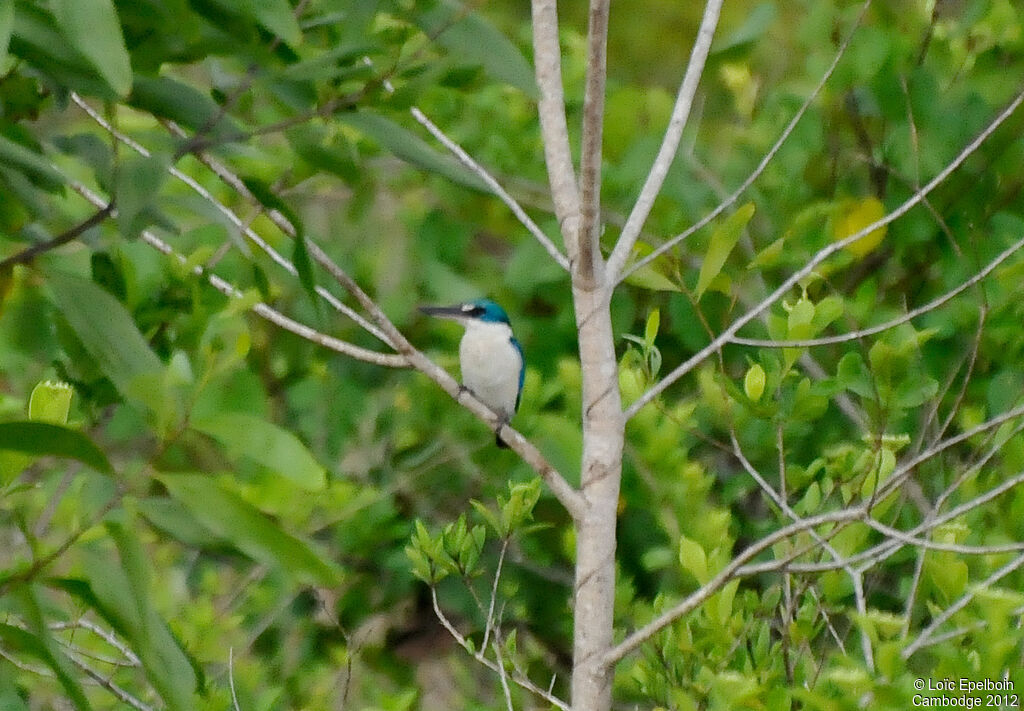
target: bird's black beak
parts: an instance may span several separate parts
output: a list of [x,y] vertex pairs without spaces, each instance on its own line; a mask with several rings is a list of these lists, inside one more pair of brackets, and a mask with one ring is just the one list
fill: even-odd
[[423,313],[432,316],[442,318],[459,318],[467,315],[466,311],[462,305],[456,305],[452,306],[419,306],[418,309]]

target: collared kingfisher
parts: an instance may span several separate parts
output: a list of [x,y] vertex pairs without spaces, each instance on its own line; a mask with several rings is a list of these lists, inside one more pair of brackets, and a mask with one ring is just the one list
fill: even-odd
[[[454,320],[462,324],[466,329],[459,346],[460,367],[463,387],[472,392],[474,396],[499,416],[502,425],[507,424],[518,409],[525,376],[525,362],[521,346],[513,334],[509,319],[503,308],[490,299],[481,299],[448,307],[421,306],[419,310],[429,315]],[[496,432],[496,444],[504,449],[508,447]]]

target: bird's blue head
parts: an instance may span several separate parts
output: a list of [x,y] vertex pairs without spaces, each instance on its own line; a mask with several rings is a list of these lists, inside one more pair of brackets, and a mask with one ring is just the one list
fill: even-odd
[[500,323],[508,325],[510,321],[506,312],[500,305],[489,299],[479,299],[447,307],[421,306],[420,311],[429,315],[463,321],[472,320],[488,323]]

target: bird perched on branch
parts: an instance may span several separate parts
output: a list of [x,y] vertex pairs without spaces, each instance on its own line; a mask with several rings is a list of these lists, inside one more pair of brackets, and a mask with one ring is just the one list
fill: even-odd
[[[465,330],[459,349],[462,384],[479,400],[498,415],[501,421],[498,432],[503,424],[507,424],[518,409],[525,375],[525,362],[521,346],[513,334],[508,316],[502,307],[487,298],[446,307],[421,306],[419,310],[428,315],[457,321],[463,325]],[[496,431],[496,444],[504,449],[508,447]]]

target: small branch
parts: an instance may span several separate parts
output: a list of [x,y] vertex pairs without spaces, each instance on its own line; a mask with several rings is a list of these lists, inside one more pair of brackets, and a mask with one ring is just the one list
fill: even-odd
[[575,238],[579,229],[580,213],[579,195],[570,147],[565,111],[564,92],[561,71],[561,53],[559,45],[557,7],[556,0],[532,0],[532,15],[535,74],[540,96],[538,107],[539,119],[554,210],[558,218],[570,263],[578,263],[578,253]]
[[602,155],[602,140],[604,113],[607,38],[610,0],[590,0],[585,89],[583,111],[580,169],[580,192],[581,220],[576,234],[569,236],[577,242],[578,263],[576,267],[580,285],[586,290],[594,287],[601,264],[600,245],[600,203]]
[[927,643],[932,634],[944,623],[957,612],[965,607],[973,600],[977,593],[987,588],[1024,564],[1024,555],[1020,555],[997,570],[982,582],[975,585],[955,602],[935,617],[932,621],[911,644],[904,648],[900,655],[905,661]]
[[724,0],[707,0],[703,16],[690,57],[662,143],[637,200],[622,230],[618,241],[608,261],[607,271],[613,279],[619,274],[632,251],[675,159],[712,42]]
[[466,167],[479,177],[504,204],[510,209],[520,222],[535,238],[558,265],[567,271],[569,268],[569,261],[559,250],[512,196],[505,190],[489,172],[478,163],[457,143],[449,137],[416,106],[409,109],[414,118],[423,126],[440,142]]
[[995,119],[929,182],[894,210],[885,216],[846,238],[822,248],[801,268],[784,281],[778,288],[758,304],[734,321],[725,331],[697,353],[672,371],[659,382],[634,401],[625,411],[626,419],[630,418],[672,384],[732,339],[741,328],[755,318],[833,254],[860,239],[873,231],[889,224],[905,214],[920,202],[929,193],[942,183],[994,133],[996,129],[1012,115],[1024,100],[1024,92],[1020,92]]
[[229,685],[232,701],[234,711],[241,711],[240,708],[236,693],[233,674],[233,647],[229,647],[228,674]]
[[55,622],[48,625],[51,630],[62,630],[82,628],[88,630],[102,639],[109,645],[122,654],[130,666],[139,667],[141,662],[134,652],[117,638],[115,634],[84,618],[70,622]]
[[684,599],[629,635],[605,654],[603,663],[610,667],[677,619],[697,608],[735,577],[745,563],[779,542],[797,534],[825,524],[859,520],[865,515],[862,507],[854,507],[805,518],[781,528],[754,542],[739,554],[710,581]]
[[[249,309],[269,322],[305,339],[331,350],[356,359],[386,367],[403,368],[410,365],[402,355],[382,353],[366,349],[322,333],[300,322],[293,320],[264,303],[258,302]],[[193,266],[191,270],[193,274],[207,279],[211,286],[231,298],[243,298],[244,294],[232,284],[199,266]],[[186,258],[149,230],[144,230],[140,236],[142,240],[165,255],[172,257],[182,264],[188,263]],[[104,201],[85,186],[75,181],[69,181],[69,185],[84,198],[95,205],[103,205]]]
[[507,711],[514,711],[508,680],[508,674],[504,667],[498,635],[496,631],[495,638],[492,643],[492,648],[495,654],[498,670],[499,677],[506,704]]
[[[325,269],[338,284],[357,300],[376,325],[358,317],[361,324],[399,353],[392,355],[360,350],[388,360],[394,359],[403,366],[411,366],[424,373],[458,402],[493,428],[502,427],[501,438],[537,472],[574,519],[578,518],[584,510],[583,498],[546,459],[536,447],[458,384],[451,376],[414,347],[397,328],[368,294],[312,240],[307,240],[307,248],[312,259]],[[240,195],[255,200],[240,178],[224,166],[201,154],[199,158]],[[290,319],[262,304],[253,307],[260,315],[274,322],[289,323],[288,330],[301,329],[314,343],[320,338],[330,338]],[[270,210],[267,215],[284,233],[294,238],[297,234],[294,227],[278,210]],[[217,278],[222,286],[233,288],[230,284]],[[163,242],[151,234],[155,245]],[[345,343],[346,348],[355,349],[359,347]],[[331,339],[336,345],[343,342]],[[215,277],[209,276],[212,285]]]
[[[743,467],[765,493],[782,511],[792,522],[798,522],[802,519],[789,505],[785,498],[770,485],[752,465],[742,450],[734,429],[730,427],[730,436],[734,453]],[[842,567],[849,576],[854,588],[855,603],[858,614],[865,615],[867,611],[862,576],[848,564]],[[825,539],[816,531],[811,529],[808,534],[837,562],[842,561],[842,555]],[[865,630],[861,630],[861,646],[865,662],[870,670],[874,670],[874,661],[870,638]]]
[[747,179],[725,200],[703,218],[682,233],[672,238],[624,270],[617,278],[619,284],[636,271],[654,260],[708,224],[733,205],[760,176],[788,138],[834,72],[860,25],[872,0],[865,0],[858,16],[851,29],[840,46],[832,62],[815,87],[779,137]]
[[[189,175],[172,166],[167,171],[174,177],[185,184],[213,206],[246,237],[271,258],[274,262],[294,276],[299,273],[295,265],[276,251],[244,221]],[[79,96],[72,91],[71,99],[99,125],[118,141],[144,157],[152,157],[150,151],[129,137],[121,133]],[[315,290],[331,307],[349,317],[366,330],[390,346],[375,327],[321,286],[317,286]],[[240,179],[231,174],[234,179],[229,185],[247,199],[256,204],[260,204]],[[198,158],[224,180],[224,176],[217,169],[230,173],[218,163],[202,153]],[[177,137],[184,138],[185,134],[174,122],[166,122],[165,126]],[[276,211],[272,211],[290,229],[285,233],[295,237],[294,227]],[[271,219],[280,227],[272,214]]]
[[138,711],[154,711],[153,707],[146,704],[97,671],[73,654],[69,654],[65,657],[70,660],[73,665],[77,667],[97,684],[108,691],[122,702],[130,706]]
[[834,336],[800,340],[779,340],[746,338],[737,336],[730,339],[733,344],[773,348],[808,347],[841,343],[860,339],[880,333],[908,322],[924,314],[939,308],[960,294],[982,281],[1003,262],[1024,246],[1023,237],[1001,253],[967,281],[927,303],[900,316],[892,319],[882,324]]
[[30,262],[37,256],[55,249],[72,241],[90,229],[100,224],[114,212],[114,201],[111,201],[99,209],[91,216],[77,225],[50,240],[32,246],[0,261],[0,274],[18,264],[26,264]]
[[[1002,554],[1021,550],[1017,543],[995,546],[971,546],[960,544],[939,543],[922,539],[920,535],[927,535],[937,527],[985,504],[1024,482],[1024,471],[1010,479],[944,514],[926,521],[903,533],[903,537],[910,537],[915,545],[921,545],[936,550],[945,550],[965,555],[979,555]],[[863,568],[876,564],[893,554],[905,545],[902,541],[888,540],[859,553],[851,555],[839,562],[801,563],[779,560],[745,566],[738,571],[739,575],[747,576],[785,569],[795,573],[819,573],[839,569],[844,565],[864,563]]]
[[[437,618],[456,642],[478,662],[496,673],[501,674],[499,667],[502,663],[500,656],[496,663],[483,655],[487,648],[476,650],[468,641],[454,626],[441,609],[437,598],[436,589],[431,585],[431,597],[434,611]],[[510,678],[513,682],[563,711],[572,711],[569,705],[557,697],[533,683],[527,676],[516,674]]]
[[510,540],[507,536],[503,541],[492,585],[491,596],[485,624],[485,628],[484,639],[481,645],[482,648],[486,648],[489,635],[494,623],[494,612],[497,596],[497,590],[502,570],[503,564]]
[[316,243],[308,241],[309,254],[347,291],[357,300],[365,311],[409,364],[432,380],[461,405],[489,425],[490,429],[497,430],[502,440],[541,476],[552,492],[576,521],[581,517],[586,507],[583,497],[547,460],[535,446],[463,387],[449,374],[412,345],[379,307],[345,271],[331,260]]

